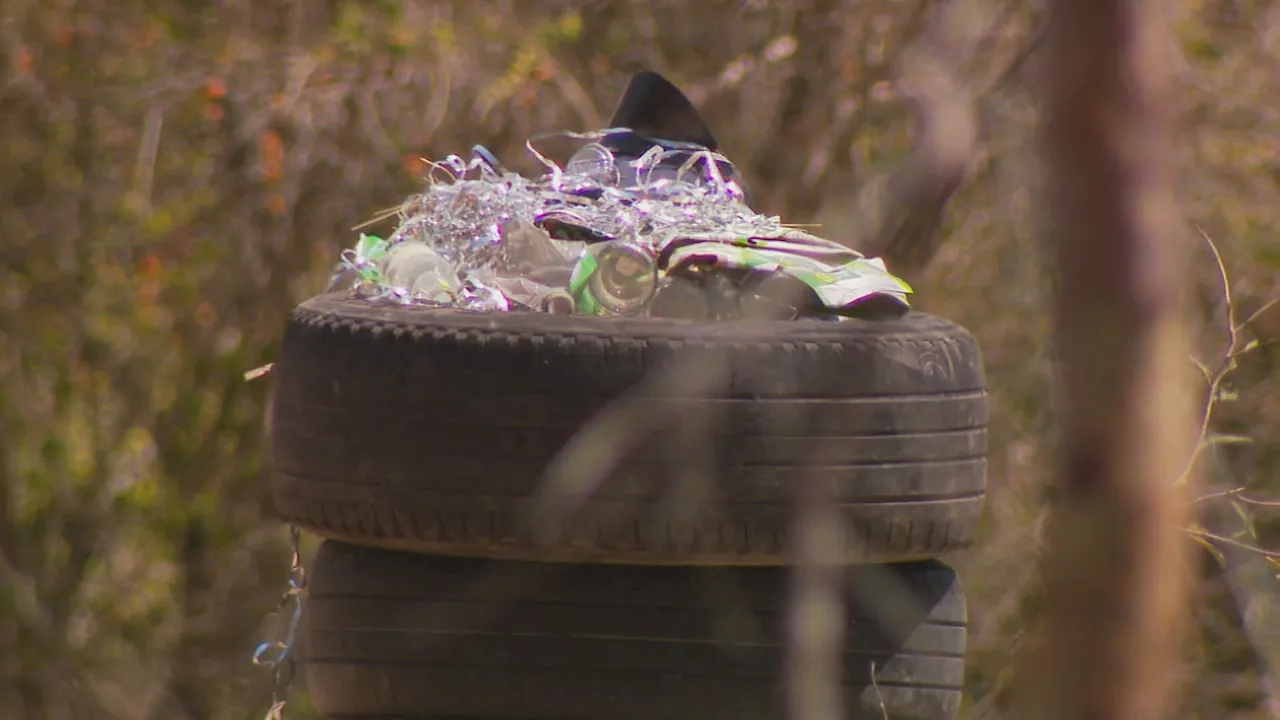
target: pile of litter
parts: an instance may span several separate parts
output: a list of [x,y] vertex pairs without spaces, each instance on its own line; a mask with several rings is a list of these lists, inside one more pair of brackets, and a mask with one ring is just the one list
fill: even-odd
[[536,180],[506,170],[488,150],[476,145],[469,160],[455,155],[433,164],[425,192],[409,198],[399,210],[399,226],[387,239],[362,234],[356,246],[345,251],[328,291],[347,291],[360,298],[431,307],[454,307],[487,312],[524,310],[597,315],[648,315],[697,319],[855,315],[858,307],[891,307],[905,313],[910,286],[887,271],[883,262],[752,211],[728,159],[699,146],[681,143],[657,143],[636,159],[619,158],[602,142],[631,132],[615,129],[567,136],[588,142],[561,168],[528,143],[526,147],[548,170]]

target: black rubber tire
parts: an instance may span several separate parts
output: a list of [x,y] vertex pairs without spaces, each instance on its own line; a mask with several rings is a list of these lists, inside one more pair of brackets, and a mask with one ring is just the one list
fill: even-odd
[[325,537],[393,549],[495,558],[658,564],[784,564],[793,491],[798,482],[822,482],[848,522],[848,562],[921,560],[970,544],[985,495],[987,402],[980,352],[969,332],[944,319],[917,313],[892,321],[720,323],[422,309],[321,296],[303,303],[291,316],[273,374],[273,497],[279,516]]
[[[317,711],[335,720],[386,718],[465,718],[483,720],[780,720],[785,717],[783,635],[789,578],[785,567],[720,568],[538,563],[460,558],[381,550],[327,541],[312,563],[310,592],[303,616],[303,665],[308,691]],[[880,720],[886,715],[893,720],[951,720],[959,710],[964,670],[966,606],[954,571],[937,561],[849,568],[843,681],[847,717]]]

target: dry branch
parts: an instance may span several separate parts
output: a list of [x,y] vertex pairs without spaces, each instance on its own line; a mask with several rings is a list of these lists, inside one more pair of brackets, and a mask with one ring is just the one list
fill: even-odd
[[[888,177],[882,199],[871,199],[880,206],[868,214],[878,220],[860,249],[869,254],[884,257],[896,271],[911,274],[923,269],[937,252],[944,212],[952,196],[964,180],[976,142],[977,128],[973,99],[957,69],[972,50],[975,39],[955,30],[947,20],[951,14],[942,10],[906,63],[904,79],[917,139],[912,155]],[[859,204],[866,207],[868,200],[863,198]]]

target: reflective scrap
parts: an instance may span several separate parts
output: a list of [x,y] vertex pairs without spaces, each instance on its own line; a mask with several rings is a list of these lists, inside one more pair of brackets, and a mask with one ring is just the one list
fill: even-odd
[[328,289],[363,298],[429,307],[456,307],[480,311],[524,310],[601,315],[652,315],[701,319],[819,316],[857,315],[859,309],[877,307],[877,314],[906,312],[911,287],[888,272],[883,262],[755,212],[744,202],[744,191],[726,157],[696,146],[656,145],[636,160],[618,159],[598,141],[619,129],[567,136],[589,141],[561,168],[528,143],[527,148],[547,169],[535,180],[506,170],[490,152],[478,145],[468,161],[455,155],[433,164],[425,191],[409,198],[399,210],[399,227],[386,239],[362,234],[355,247],[345,251]]

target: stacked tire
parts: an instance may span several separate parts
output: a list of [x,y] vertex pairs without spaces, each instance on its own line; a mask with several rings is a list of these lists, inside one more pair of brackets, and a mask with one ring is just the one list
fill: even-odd
[[304,628],[306,682],[317,710],[331,718],[471,718],[493,720],[739,720],[785,718],[794,532],[807,518],[796,510],[797,490],[807,489],[838,514],[843,530],[828,549],[842,560],[845,613],[841,678],[848,717],[936,720],[956,716],[962,691],[966,612],[956,575],[936,558],[971,544],[985,494],[987,405],[980,351],[969,333],[947,320],[917,312],[895,320],[718,323],[412,308],[332,296],[307,300],[291,316],[272,377],[273,496],[279,516],[327,539],[313,559]]

